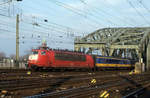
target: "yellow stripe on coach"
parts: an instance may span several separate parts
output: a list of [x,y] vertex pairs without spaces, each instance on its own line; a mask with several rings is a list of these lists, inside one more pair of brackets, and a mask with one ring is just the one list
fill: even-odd
[[96,63],[96,66],[99,67],[131,67],[131,65],[129,64],[108,64],[100,63]]

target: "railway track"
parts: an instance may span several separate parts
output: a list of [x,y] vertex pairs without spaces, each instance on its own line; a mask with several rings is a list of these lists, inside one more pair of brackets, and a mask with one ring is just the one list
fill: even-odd
[[[148,79],[147,78],[150,78],[150,76],[149,76],[144,79],[140,80],[135,77],[133,77],[130,79],[132,80],[122,79],[124,80],[118,79],[118,80],[116,79],[102,83],[98,83],[94,85],[85,86],[81,86],[77,88],[73,88],[64,90],[58,92],[58,91],[47,93],[43,93],[31,96],[25,97],[26,98],[31,98],[42,97],[46,97],[50,98],[48,97],[56,98],[61,97],[59,96],[66,98],[85,98],[95,96],[94,98],[98,98],[100,91],[103,91],[104,89],[108,89],[109,92],[113,92],[114,93],[113,91],[114,87],[118,89],[115,89],[122,92],[118,95],[114,95],[118,97],[116,98],[120,98],[122,95],[124,98],[128,98],[127,97],[132,95],[132,93],[130,95],[129,91],[129,87],[131,87],[130,90],[130,92],[135,92],[139,89],[142,90],[143,87],[139,85],[144,85],[146,84],[141,84],[145,81],[150,82],[150,80],[146,80]],[[135,84],[131,83],[131,80],[133,81],[132,82],[136,82]],[[111,97],[109,98],[115,98],[113,97],[115,96]]]
[[[66,75],[62,77],[63,76],[52,77],[44,76],[36,77],[28,78],[12,79],[6,80],[4,79],[0,81],[0,89],[5,89],[9,90],[13,91],[11,90],[16,90],[21,87],[28,88],[28,86],[40,85],[41,83],[46,84],[48,84],[48,83],[52,85],[60,81],[68,80],[65,82],[64,83],[65,86],[69,84],[74,84],[82,81],[89,81],[93,78],[100,79],[102,80],[107,77],[110,78],[110,77],[114,77],[116,75],[108,75],[98,76],[94,76],[90,74],[86,75],[88,74],[84,75],[82,74],[80,75],[67,75],[66,77]],[[84,82],[80,84],[85,84]],[[96,75],[98,75],[97,73]],[[89,82],[85,82],[87,83]],[[49,85],[45,85],[47,86]]]
[[[101,95],[101,93],[105,92],[109,93],[109,98],[111,96],[119,96],[116,98],[119,98],[123,96],[126,98],[125,96],[130,95],[129,93],[124,93],[128,91],[132,92],[131,91],[137,92],[135,91],[139,89],[142,90],[142,87],[143,87],[149,83],[148,79],[150,79],[150,73],[145,73],[137,75],[130,75],[126,72],[110,72],[112,71],[106,72],[31,72],[31,74],[27,74],[28,70],[24,70],[24,71],[13,72],[13,71],[9,73],[5,72],[7,74],[0,74],[3,78],[0,78],[0,92],[4,91],[8,92],[6,94],[2,94],[2,92],[0,95],[4,95],[21,98],[21,97],[30,98],[45,97],[50,98],[48,97],[56,98],[62,96],[60,97],[70,98],[74,97],[75,98],[85,98],[89,97],[92,98],[96,98]],[[135,86],[134,83],[138,83]],[[138,85],[142,85],[142,86],[138,86]],[[0,72],[2,72],[1,69]]]

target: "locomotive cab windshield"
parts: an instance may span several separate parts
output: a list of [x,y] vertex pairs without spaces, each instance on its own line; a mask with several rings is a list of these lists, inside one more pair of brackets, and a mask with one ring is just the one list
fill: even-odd
[[33,56],[34,55],[38,54],[38,51],[32,51]]
[[46,52],[45,51],[41,51],[41,55],[46,55]]
[[37,60],[38,58],[38,51],[33,51],[32,49],[32,53],[33,54],[29,55],[29,60]]

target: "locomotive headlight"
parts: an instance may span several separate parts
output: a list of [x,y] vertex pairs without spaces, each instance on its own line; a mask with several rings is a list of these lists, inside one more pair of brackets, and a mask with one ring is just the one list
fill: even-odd
[[29,58],[29,60],[37,60],[38,59],[38,55],[30,55]]

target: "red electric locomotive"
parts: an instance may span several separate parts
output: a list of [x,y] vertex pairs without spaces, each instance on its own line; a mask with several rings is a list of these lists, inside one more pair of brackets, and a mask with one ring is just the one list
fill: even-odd
[[44,68],[72,68],[70,69],[77,68],[75,69],[80,68],[78,69],[83,68],[94,68],[94,61],[92,57],[92,56],[82,53],[69,51],[61,50],[55,50],[49,49],[46,47],[42,47],[38,49],[33,49],[32,51],[32,55],[29,56],[28,67],[33,69]]

